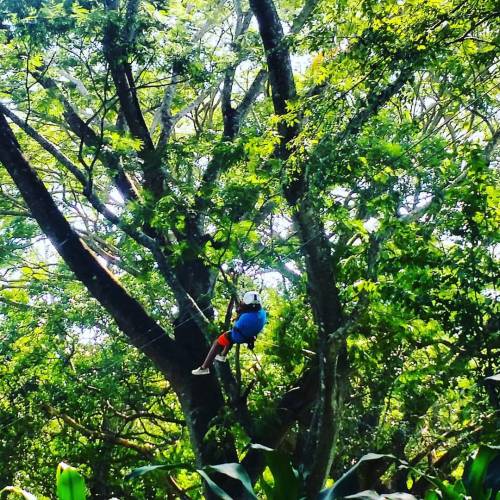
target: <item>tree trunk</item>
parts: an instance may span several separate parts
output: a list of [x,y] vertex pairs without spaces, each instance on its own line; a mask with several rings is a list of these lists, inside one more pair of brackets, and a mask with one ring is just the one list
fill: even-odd
[[[312,423],[303,457],[304,468],[307,474],[307,496],[313,498],[321,488],[331,467],[344,396],[345,378],[347,374],[347,360],[345,339],[337,339],[333,342],[328,341],[330,337],[342,324],[342,311],[334,273],[330,246],[321,223],[321,218],[310,198],[305,165],[290,168],[288,182],[283,186],[284,194],[293,211],[293,219],[299,235],[305,260],[308,279],[308,294],[318,332],[318,378]],[[296,98],[296,93],[289,52],[276,8],[272,0],[251,0],[250,5],[258,21],[260,33],[266,54],[275,113],[280,116],[286,114],[288,102]],[[280,122],[278,129],[281,138],[278,158],[287,163],[293,151],[293,141],[299,133],[298,126]]]
[[[149,316],[140,303],[128,294],[120,284],[97,260],[71,227],[58,208],[41,180],[25,159],[4,115],[0,112],[0,160],[14,181],[33,216],[68,266],[112,317],[134,345],[153,361],[169,382],[176,393],[185,414],[193,446],[199,465],[238,461],[233,439],[229,432],[223,432],[222,437],[205,439],[206,434],[224,404],[219,384],[213,375],[206,377],[193,377],[189,371],[196,366],[203,348],[207,346],[199,326],[193,320],[186,321],[186,314],[180,316],[175,329],[176,339],[186,338],[191,341],[183,344],[171,339],[161,327]],[[224,477],[218,481],[230,494],[238,495],[242,492],[239,484]],[[198,354],[193,355],[189,346],[197,346]]]
[[326,480],[332,464],[347,385],[348,371],[346,341],[343,337],[332,340],[331,336],[343,325],[342,310],[333,269],[329,243],[325,236],[324,229],[307,196],[299,203],[299,209],[294,215],[294,221],[303,242],[304,253],[308,278],[308,294],[318,332],[318,387],[312,420],[302,457],[302,462],[307,473],[307,496],[313,498],[321,488]]

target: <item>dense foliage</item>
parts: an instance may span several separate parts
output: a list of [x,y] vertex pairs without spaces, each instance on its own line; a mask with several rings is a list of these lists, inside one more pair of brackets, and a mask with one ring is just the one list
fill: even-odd
[[[431,486],[425,475],[458,480],[471,451],[480,443],[499,445],[499,374],[498,257],[498,159],[499,11],[494,0],[250,0],[0,0],[0,395],[0,487],[16,485],[42,496],[53,496],[54,468],[63,461],[79,467],[93,498],[201,498],[204,488],[195,467],[240,461],[261,497],[273,481],[257,443],[276,449],[301,473],[310,499],[368,452],[392,454],[410,465],[405,469],[380,461],[366,478],[366,490],[408,491],[419,497]],[[200,364],[211,340],[230,323],[235,295],[247,289],[261,289],[270,320],[252,352],[245,347],[231,352],[230,367],[218,366],[215,376],[193,378],[189,371]],[[134,482],[123,479],[135,467],[153,464],[190,465],[151,473]],[[215,474],[213,480],[236,496],[240,484]]]

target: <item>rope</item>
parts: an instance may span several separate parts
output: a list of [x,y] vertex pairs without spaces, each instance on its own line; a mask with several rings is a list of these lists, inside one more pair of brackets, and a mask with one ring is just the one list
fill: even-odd
[[[489,94],[489,92],[500,85],[500,84],[496,84],[471,101],[444,123],[438,127],[437,131],[441,130],[452,119],[464,112],[469,107],[483,97]],[[427,138],[437,132],[434,129],[433,134],[428,134],[414,143],[402,152],[397,158],[398,160],[417,146]],[[306,245],[321,235],[315,235],[291,251],[284,255],[284,257],[290,256],[292,253],[296,253]],[[164,336],[163,333],[137,347],[140,351],[151,345]],[[26,417],[22,416],[16,418],[10,422],[0,427],[0,431],[5,429]],[[255,353],[251,351],[261,372],[265,374],[265,373]],[[102,365],[103,368],[110,368],[122,361],[116,361],[111,363]],[[190,317],[176,326],[181,326],[192,320],[192,318]],[[468,133],[474,131],[483,123],[479,123],[475,127],[471,127]],[[211,305],[199,310],[205,312],[213,306]],[[451,145],[456,141],[448,141],[447,146]],[[128,340],[133,343],[134,338]],[[428,148],[423,147],[422,151]],[[463,135],[459,138],[462,139]],[[135,337],[136,340],[139,337]]]

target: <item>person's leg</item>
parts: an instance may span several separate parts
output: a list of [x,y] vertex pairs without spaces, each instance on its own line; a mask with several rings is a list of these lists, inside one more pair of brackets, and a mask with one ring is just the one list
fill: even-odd
[[202,365],[198,368],[192,371],[192,375],[205,375],[209,374],[209,369],[213,362],[216,357],[221,350],[231,346],[232,344],[230,332],[225,332],[219,336],[217,340],[213,343]]
[[226,358],[227,354],[232,347],[233,344],[232,343],[229,345],[224,347],[221,353],[216,355],[215,358],[215,360],[222,362],[226,362]]
[[226,348],[219,344],[218,340],[216,340],[212,345],[205,359],[205,360],[201,366],[201,368],[205,369],[210,367],[212,364],[216,356],[221,350]]
[[221,354],[221,355],[225,357],[228,353],[232,347],[234,345],[232,344],[229,345],[225,347],[224,348]]

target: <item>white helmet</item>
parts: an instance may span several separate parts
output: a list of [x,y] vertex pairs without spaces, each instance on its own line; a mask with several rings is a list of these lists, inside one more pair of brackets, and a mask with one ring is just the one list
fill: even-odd
[[259,293],[255,291],[249,291],[244,294],[242,302],[245,304],[248,305],[260,305],[261,301]]

